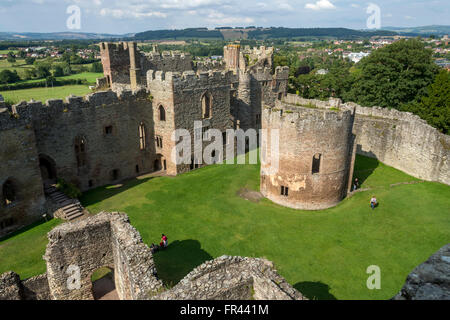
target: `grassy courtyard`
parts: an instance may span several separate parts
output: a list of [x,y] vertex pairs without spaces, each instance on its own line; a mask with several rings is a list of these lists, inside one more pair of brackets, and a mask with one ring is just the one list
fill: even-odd
[[88,85],[68,85],[56,87],[23,89],[17,90],[4,91],[0,92],[3,96],[5,100],[13,103],[17,103],[21,101],[30,101],[32,98],[36,101],[40,101],[44,104],[47,99],[64,99],[72,94],[78,96],[83,96],[92,92],[92,90],[90,90]]
[[[239,197],[241,189],[259,190],[259,165],[218,165],[206,167],[177,177],[164,177],[135,179],[118,186],[101,187],[84,194],[81,201],[93,214],[102,210],[126,212],[148,245],[159,242],[161,232],[169,236],[169,249],[154,255],[159,275],[167,285],[173,285],[195,267],[205,261],[225,254],[266,258],[274,262],[277,269],[292,285],[311,299],[389,299],[399,291],[409,272],[450,240],[450,187],[439,183],[422,182],[373,159],[358,156],[355,174],[369,191],[357,193],[334,208],[317,212],[298,211],[279,206],[265,199],[255,203]],[[45,250],[45,235],[57,222],[51,221],[0,242],[0,273],[12,269],[24,278],[43,272],[46,267],[41,257]],[[378,265],[381,269],[381,290],[368,290],[366,268],[371,265]],[[374,212],[368,205],[371,195],[376,195],[381,204]],[[404,182],[415,182],[410,184],[397,184]]]

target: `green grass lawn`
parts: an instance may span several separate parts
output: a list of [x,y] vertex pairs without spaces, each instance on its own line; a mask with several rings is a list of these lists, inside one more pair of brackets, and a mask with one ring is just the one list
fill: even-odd
[[71,94],[79,96],[83,96],[87,94],[92,92],[87,85],[68,85],[64,86],[49,88],[36,88],[15,90],[5,91],[0,92],[3,96],[5,100],[13,103],[17,103],[23,100],[28,101],[32,99],[45,103],[46,100],[51,99],[64,99]]
[[[98,188],[84,194],[81,200],[93,214],[102,210],[126,212],[148,245],[159,242],[161,233],[169,236],[169,248],[154,255],[159,275],[167,285],[175,284],[196,266],[205,261],[225,254],[266,258],[274,262],[277,269],[293,286],[311,299],[389,299],[398,292],[410,271],[450,240],[450,187],[439,183],[422,182],[375,160],[358,156],[355,175],[360,179],[363,187],[371,190],[357,193],[334,208],[320,211],[300,211],[282,207],[264,199],[259,202],[249,202],[238,195],[240,188],[259,190],[259,165],[213,165],[175,177],[164,177],[130,180],[121,187],[109,186]],[[43,272],[45,265],[41,258],[45,248],[43,238],[51,226],[47,223],[24,233],[0,242],[0,271],[13,270],[25,277]],[[371,264],[381,267],[381,290],[370,290],[366,288],[367,269]],[[374,212],[370,209],[369,200],[374,193],[381,204]],[[419,183],[390,186],[396,183],[414,181]]]

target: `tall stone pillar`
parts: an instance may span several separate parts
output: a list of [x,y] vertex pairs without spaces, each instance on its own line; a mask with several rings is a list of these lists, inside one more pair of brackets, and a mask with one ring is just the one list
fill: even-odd
[[139,84],[141,83],[140,78],[140,68],[138,68],[136,56],[137,56],[137,43],[135,42],[129,42],[128,44],[130,59],[130,80],[131,88],[132,90],[136,90]]

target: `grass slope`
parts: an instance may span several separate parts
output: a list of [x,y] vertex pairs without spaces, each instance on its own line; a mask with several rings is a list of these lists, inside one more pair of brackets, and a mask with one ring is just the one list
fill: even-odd
[[21,101],[29,101],[32,99],[45,103],[46,100],[51,99],[64,99],[72,94],[79,96],[83,96],[87,94],[92,92],[87,85],[68,85],[64,86],[49,88],[39,88],[25,89],[6,91],[0,92],[4,97],[5,101],[9,101],[13,103],[17,103]]
[[[82,202],[94,213],[105,210],[126,212],[148,245],[159,242],[161,232],[169,236],[169,248],[155,255],[159,276],[169,285],[175,284],[196,266],[207,260],[226,254],[267,258],[273,261],[281,275],[308,297],[314,299],[387,299],[396,294],[403,284],[409,272],[450,240],[450,187],[438,183],[422,182],[372,159],[358,156],[355,174],[369,191],[357,193],[334,208],[317,212],[299,211],[279,206],[265,199],[257,203],[245,200],[237,194],[241,188],[259,190],[259,165],[218,165],[206,167],[177,177],[162,177],[150,179],[132,180],[119,187],[110,186],[98,188],[83,195]],[[23,278],[43,272],[46,267],[41,257],[45,249],[45,233],[56,223],[52,221],[0,242],[0,273],[10,269],[18,272]],[[366,268],[371,265],[378,265],[381,269],[381,290],[368,290]],[[368,201],[374,193],[381,203],[375,211],[370,210]],[[419,182],[414,184],[389,186],[400,182]]]

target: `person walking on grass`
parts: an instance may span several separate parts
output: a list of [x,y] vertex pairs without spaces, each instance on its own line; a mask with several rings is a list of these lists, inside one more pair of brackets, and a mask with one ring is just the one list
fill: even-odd
[[378,205],[377,200],[375,196],[373,196],[370,201],[370,203],[372,210]]

